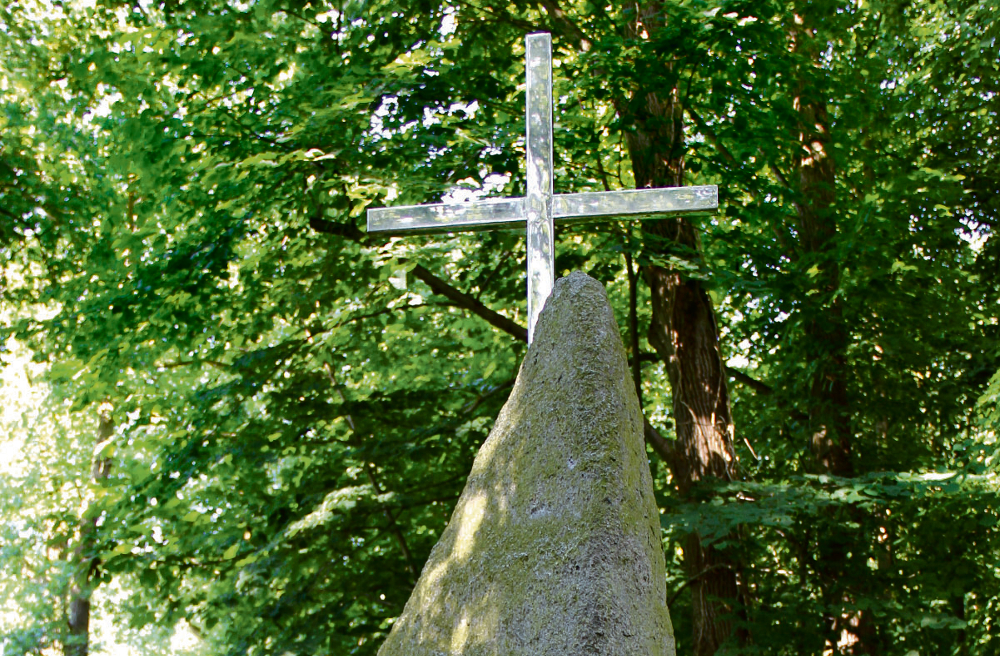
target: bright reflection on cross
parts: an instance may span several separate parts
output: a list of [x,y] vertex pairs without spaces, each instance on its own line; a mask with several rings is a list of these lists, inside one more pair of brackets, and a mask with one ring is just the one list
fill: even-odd
[[566,194],[553,194],[553,141],[551,39],[549,33],[538,33],[526,36],[526,151],[527,193],[526,197],[493,199],[465,202],[368,209],[367,226],[369,232],[401,233],[414,232],[430,233],[527,227],[528,309],[528,339],[531,343],[538,316],[554,284],[554,222],[582,221],[601,216],[623,216],[655,218],[673,214],[711,211],[717,208],[717,186],[703,186]]

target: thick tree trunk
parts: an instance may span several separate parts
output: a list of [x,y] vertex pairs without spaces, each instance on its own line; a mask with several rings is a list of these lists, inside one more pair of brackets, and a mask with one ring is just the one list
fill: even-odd
[[[733,480],[735,472],[735,458],[732,446],[732,426],[727,385],[718,344],[719,336],[710,299],[698,280],[685,279],[680,272],[647,265],[643,270],[651,291],[653,312],[648,334],[650,342],[665,363],[671,385],[672,407],[677,439],[676,455],[669,464],[681,495],[687,497],[696,483],[709,479]],[[704,544],[697,533],[692,533],[684,542],[684,560],[692,591],[694,655],[712,656],[731,635],[734,603],[739,597],[737,565],[728,555]],[[648,224],[645,228],[658,237],[665,237],[680,245],[693,245],[694,229],[685,218]]]
[[[665,363],[671,385],[672,401],[678,447],[669,464],[681,495],[687,497],[697,483],[709,479],[733,480],[736,464],[732,441],[733,430],[725,371],[719,348],[719,334],[710,298],[698,280],[686,278],[681,271],[647,264],[642,270],[651,292],[653,316],[647,333],[650,342]],[[626,108],[619,106],[619,113],[630,128],[626,136],[637,188],[679,186],[683,185],[684,159],[683,109],[675,88],[662,97],[653,93],[637,94]],[[688,536],[683,546],[685,567],[692,593],[694,656],[711,656],[732,636],[734,607],[739,596],[738,567],[728,555],[703,542],[697,532]],[[683,216],[647,222],[643,225],[647,248],[662,253],[675,253],[686,258],[698,258],[698,241],[695,227]],[[636,24],[635,32],[652,27]]]
[[[808,410],[815,467],[820,471],[842,477],[854,476],[849,400],[846,386],[848,335],[841,302],[836,293],[840,283],[840,266],[836,252],[836,164],[829,151],[831,136],[825,97],[815,84],[801,79],[795,103],[800,119],[798,170],[801,201],[798,205],[800,249],[807,260],[818,270],[811,283],[818,293],[803,295],[802,304],[810,360],[815,364],[812,376]],[[829,630],[828,647],[841,655],[881,654],[879,631],[868,611],[855,611],[848,613],[832,613],[823,619]],[[848,556],[851,549],[850,539],[846,533],[843,540],[830,536],[821,538],[822,553],[817,570],[831,606],[853,606],[858,593],[843,582],[850,580]],[[808,61],[818,63],[827,44],[817,36],[814,24],[823,18],[800,13],[795,18],[796,27],[791,32],[792,48],[805,55]],[[857,520],[863,524],[865,518],[858,516]]]
[[[811,386],[809,410],[813,452],[822,470],[839,476],[853,476],[848,402],[845,380],[847,336],[839,297],[834,297],[828,306],[808,307],[815,303],[807,296],[804,301],[807,316],[806,333],[813,348],[812,361],[818,364]],[[799,227],[801,248],[818,269],[814,282],[819,288],[818,298],[826,299],[838,289],[840,280],[840,265],[829,247],[837,232],[833,207],[836,178],[835,164],[827,151],[829,139],[827,110],[823,99],[800,96],[796,100],[801,122],[799,168],[799,182],[803,202],[799,204]]]
[[[79,528],[79,537],[77,547],[70,553],[75,573],[70,587],[67,612],[68,634],[63,650],[64,656],[88,656],[89,650],[91,607],[91,596],[94,589],[93,576],[99,564],[98,559],[92,553],[94,533],[97,527],[97,515],[93,515],[81,517]],[[97,442],[99,447],[111,439],[115,430],[109,409],[103,408],[100,412]],[[110,473],[111,461],[109,457],[94,456],[92,464],[91,478],[95,482],[107,479]]]

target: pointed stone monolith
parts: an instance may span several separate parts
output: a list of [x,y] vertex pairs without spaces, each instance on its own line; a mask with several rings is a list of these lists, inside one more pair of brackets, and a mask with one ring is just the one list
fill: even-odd
[[476,458],[469,479],[445,531],[431,553],[409,601],[381,649],[379,656],[674,656],[674,637],[665,600],[665,567],[659,521],[643,439],[643,422],[618,329],[602,285],[584,274],[578,272],[558,281],[545,307],[513,391]]

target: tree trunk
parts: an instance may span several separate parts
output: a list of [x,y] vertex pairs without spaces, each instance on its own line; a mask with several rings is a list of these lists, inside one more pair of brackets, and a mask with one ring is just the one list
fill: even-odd
[[[642,271],[651,291],[652,318],[647,337],[665,364],[670,381],[677,442],[676,456],[668,463],[682,497],[688,497],[696,484],[707,479],[733,480],[736,464],[732,441],[733,430],[724,366],[719,348],[719,335],[711,300],[699,281],[685,277],[680,270],[645,264]],[[662,96],[639,91],[625,107],[619,107],[619,114],[628,128],[626,138],[637,188],[682,186],[684,170],[683,108],[676,88]],[[726,554],[704,543],[697,533],[690,534],[683,545],[684,563],[692,593],[694,656],[711,656],[732,636],[734,607],[739,596],[738,565]],[[646,247],[657,253],[675,253],[686,259],[699,259],[696,228],[682,216],[643,222]],[[645,19],[655,20],[655,7],[647,7],[633,27],[635,33],[654,28]]]
[[[806,336],[813,346],[812,361],[818,364],[811,385],[809,411],[813,451],[822,471],[839,476],[852,476],[854,472],[852,461],[848,403],[845,380],[847,336],[839,297],[834,296],[828,305],[818,305],[807,295],[802,302],[807,315]],[[800,95],[795,102],[801,121],[799,169],[800,191],[804,201],[800,203],[799,226],[801,248],[819,270],[813,281],[819,288],[817,298],[826,299],[838,289],[840,278],[839,262],[829,248],[837,232],[833,207],[836,172],[833,160],[827,153],[829,138],[827,111],[824,100]]]
[[[710,299],[698,280],[684,279],[679,271],[650,265],[643,268],[651,292],[653,314],[648,334],[649,340],[665,363],[671,385],[672,407],[677,439],[676,457],[669,463],[681,496],[688,497],[696,484],[707,479],[733,480],[736,468],[727,384],[718,344],[718,332]],[[684,569],[691,580],[692,596],[694,655],[712,656],[732,634],[734,605],[739,596],[736,563],[726,554],[703,542],[696,531],[688,536],[684,545]],[[694,228],[686,219],[678,218],[644,226],[653,236],[670,238],[676,245],[694,245]]]
[[[825,96],[821,86],[806,80],[808,73],[801,76],[794,107],[799,113],[799,155],[797,163],[801,201],[798,206],[800,248],[807,262],[811,262],[817,272],[812,278],[812,288],[817,292],[802,295],[802,308],[810,361],[814,363],[808,405],[812,451],[818,471],[842,477],[854,477],[849,401],[846,384],[848,335],[838,290],[840,282],[840,265],[836,252],[836,165],[829,152],[831,136]],[[842,537],[821,536],[822,557],[818,559],[817,571],[829,605],[852,607],[858,592],[843,583],[850,580],[848,555],[851,550],[850,537],[847,532]],[[856,655],[881,653],[878,629],[869,612],[855,611],[848,613],[832,613],[823,619],[829,629],[828,648],[838,653]],[[827,45],[814,27],[822,18],[798,12],[791,33],[791,48],[806,56],[806,60],[817,66]],[[865,523],[861,509],[849,509],[861,525]]]
[[[91,605],[91,596],[94,589],[93,576],[99,564],[98,560],[93,554],[93,540],[97,525],[97,515],[91,512],[86,514],[80,519],[78,544],[70,556],[75,571],[70,588],[67,613],[68,637],[64,644],[63,652],[65,656],[88,656],[89,648]],[[97,438],[98,449],[113,437],[114,427],[109,408],[103,406],[99,413],[99,424]],[[106,480],[110,473],[111,459],[97,454],[92,461],[91,479],[95,482]]]

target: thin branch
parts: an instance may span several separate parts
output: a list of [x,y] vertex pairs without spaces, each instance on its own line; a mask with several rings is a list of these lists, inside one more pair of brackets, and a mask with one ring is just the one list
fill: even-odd
[[758,393],[765,395],[771,395],[774,390],[770,386],[751,377],[745,373],[726,365],[725,370],[728,375],[735,380],[748,386]]
[[[411,304],[401,305],[394,307],[388,307],[369,313],[359,315],[355,315],[345,319],[334,326],[334,329],[343,327],[348,324],[373,318],[379,316],[392,314],[398,311],[408,311],[414,309],[426,307],[436,307],[440,306],[453,307],[453,304],[423,303]],[[313,333],[313,336],[330,332],[330,330],[324,330]]]
[[[527,329],[511,319],[491,309],[474,297],[456,288],[432,273],[421,265],[417,264],[412,270],[413,275],[430,287],[432,291],[452,301],[455,306],[467,310],[483,319],[491,325],[523,342],[527,343]],[[360,241],[364,241],[366,237],[356,226],[335,223],[317,216],[310,217],[310,227],[318,232],[333,234]],[[674,447],[644,418],[644,437],[656,453],[662,457],[673,470],[676,457]],[[639,353],[639,361],[648,361],[657,359],[656,355]]]
[[353,223],[345,224],[335,222],[322,218],[322,208],[317,206],[316,211],[309,219],[310,228],[319,233],[330,234],[347,238],[353,241],[363,242],[367,235],[363,232]]
[[476,12],[482,11],[486,12],[499,22],[503,22],[524,32],[529,33],[537,31],[538,25],[533,23],[516,19],[508,15],[504,15],[499,13],[491,7],[475,5],[459,0],[458,4],[462,5]]
[[[724,158],[729,164],[736,164],[736,159],[724,145],[719,142],[715,133],[691,106],[686,106],[685,111],[694,122],[697,128]],[[756,196],[752,190],[751,194]]]
[[[767,396],[774,394],[774,389],[770,386],[749,376],[745,373],[726,365],[725,369],[727,374],[736,381],[746,385],[758,393]],[[794,419],[800,421],[808,421],[808,415],[798,410],[790,410],[789,415]],[[756,456],[753,449],[747,441],[747,446],[756,458]],[[779,400],[778,407],[781,408],[784,404]],[[789,409],[783,408],[787,411]]]
[[592,43],[583,30],[571,20],[561,8],[556,0],[541,0],[540,4],[553,19],[561,29],[561,32],[573,38],[576,45],[581,51],[586,52],[591,49]]
[[[403,488],[399,490],[400,493],[408,495],[420,491],[425,492],[432,489],[454,484],[457,481],[468,479],[466,474],[460,474],[438,482],[429,484],[421,483],[410,488]],[[428,499],[428,502],[439,501],[443,499]]]
[[[523,342],[527,342],[527,329],[511,319],[493,310],[474,297],[454,287],[418,263],[412,270],[413,275],[429,286],[434,293],[441,295],[453,302],[456,307],[465,309],[482,318],[495,327]],[[360,242],[366,241],[367,237],[355,224],[343,224],[330,221],[321,217],[318,210],[309,220],[310,227],[317,232],[336,235]]]
[[637,272],[633,264],[633,259],[628,242],[628,237],[631,230],[631,226],[625,228],[625,242],[624,254],[627,274],[629,293],[629,330],[630,346],[633,358],[632,369],[633,381],[640,408],[643,408],[642,399],[641,355],[638,328],[637,305]]
[[16,221],[22,221],[24,217],[18,216],[2,207],[0,207],[0,213],[5,215]]
[[[685,110],[696,124],[698,129],[730,164],[735,165],[736,159],[718,140],[714,132],[692,108],[686,106]],[[787,256],[795,262],[798,258],[794,250],[789,246],[786,235],[780,231],[773,222],[769,222],[769,226]],[[763,158],[763,153],[758,151],[777,179],[787,190],[792,191],[778,169]],[[760,204],[761,200],[757,191],[751,188],[749,192],[756,202]],[[801,216],[803,211],[802,207],[794,200],[790,200],[797,213]]]
[[[786,190],[792,191],[791,185],[789,184],[784,175],[776,165],[767,162],[768,167],[770,168],[775,177]],[[793,204],[797,211],[801,214],[803,210],[797,202],[793,201]],[[763,155],[762,151],[758,150],[758,154]]]
[[604,168],[601,159],[599,151],[598,153],[595,153],[597,161],[597,166],[601,179],[605,191],[611,191],[606,172]]
[[670,441],[663,437],[644,415],[643,417],[644,427],[644,439],[653,449],[666,463],[670,467],[672,472],[676,472],[675,468],[678,456],[676,449]]
[[316,27],[321,31],[319,32],[324,32],[324,26],[320,23],[315,20],[308,17],[302,15],[292,10],[286,8],[284,11],[289,15],[290,15]]
[[238,119],[231,115],[224,108],[220,108],[219,114],[220,114],[236,125],[240,132],[242,132],[244,136],[251,137],[259,141],[265,142],[274,146],[279,145],[276,141],[258,134],[251,129],[241,123]]
[[472,402],[467,405],[463,410],[464,412],[469,413],[473,412],[475,409],[485,401],[497,394],[508,389],[512,388],[516,381],[516,379],[509,379],[495,388],[485,393],[480,395]]
[[485,281],[480,286],[479,292],[475,296],[476,300],[479,300],[482,294],[493,280],[500,272],[503,264],[512,256],[512,252],[510,250],[506,250],[502,255],[500,259],[490,272]]
[[[388,528],[398,542],[404,557],[407,568],[411,576],[411,583],[416,583],[418,573],[411,553],[404,535],[399,527],[397,520],[388,505],[380,502],[385,516],[388,521]],[[366,462],[364,467],[367,477],[372,485],[376,495],[381,496],[383,493],[375,475],[374,466],[371,462]],[[329,381],[344,403],[346,403],[346,398],[341,387],[337,383],[329,363],[323,363],[325,368]],[[343,415],[353,435],[357,435],[357,430],[353,417],[349,414]]]
[[[729,376],[737,381],[750,387],[760,394],[767,395],[773,394],[773,388],[766,384],[753,378],[747,374],[733,367],[725,366],[725,371]],[[658,354],[651,352],[642,352],[639,356],[640,362],[660,361],[660,358]],[[634,359],[629,359],[630,366],[634,364]]]
[[487,321],[491,325],[511,335],[520,341],[527,342],[527,329],[509,318],[491,309],[472,296],[461,291],[447,283],[419,264],[412,269],[412,273],[430,287],[432,291],[449,299],[459,307],[466,309]]
[[695,576],[685,581],[669,598],[667,602],[667,607],[669,608],[680,594],[682,592],[688,587],[712,571],[720,569],[730,569],[729,565],[722,564],[718,564],[707,568],[699,573]]
[[223,370],[228,370],[232,365],[220,361],[205,359],[198,359],[200,360],[183,361],[160,363],[155,366],[162,368],[170,369],[188,366],[207,364]]
[[[411,552],[394,514],[387,504],[382,504],[384,514],[388,520],[390,532],[395,536],[403,554],[407,568],[411,575],[411,583],[415,583],[418,575]],[[374,465],[370,462],[366,462],[365,470],[367,477],[371,483],[377,496],[382,496],[383,492],[376,478]]]

